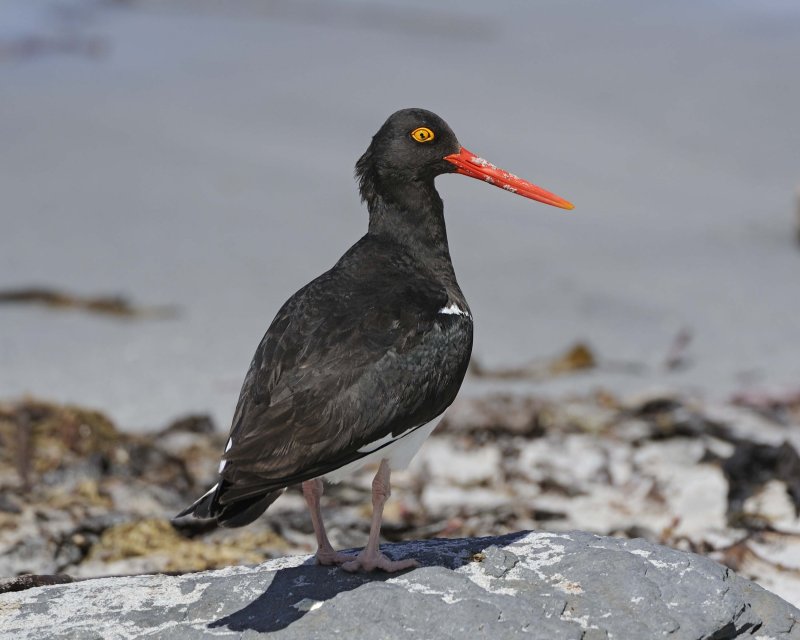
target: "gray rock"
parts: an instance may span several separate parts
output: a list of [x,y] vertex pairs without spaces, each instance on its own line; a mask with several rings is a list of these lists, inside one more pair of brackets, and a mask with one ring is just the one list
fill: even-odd
[[308,557],[286,557],[254,567],[242,567],[178,576],[155,575],[98,579],[0,594],[0,638],[86,638],[125,639],[146,635],[150,638],[195,638],[202,635],[250,638],[273,632],[275,638],[309,639],[339,637],[366,639],[419,638],[540,638],[548,640],[646,639],[668,637],[674,640],[720,640],[744,637],[765,640],[800,638],[800,610],[708,558],[636,540],[615,539],[582,532],[557,533],[523,532],[500,537],[409,542],[382,547],[393,558],[412,556],[421,560],[423,567],[401,574],[348,574],[337,568],[315,566]]

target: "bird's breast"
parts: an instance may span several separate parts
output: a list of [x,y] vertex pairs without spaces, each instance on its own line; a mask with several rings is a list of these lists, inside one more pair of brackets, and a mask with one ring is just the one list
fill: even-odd
[[430,338],[433,348],[437,353],[437,358],[445,367],[465,372],[471,353],[473,337],[473,318],[470,310],[464,299],[458,300],[450,298],[437,312],[434,323],[435,330]]

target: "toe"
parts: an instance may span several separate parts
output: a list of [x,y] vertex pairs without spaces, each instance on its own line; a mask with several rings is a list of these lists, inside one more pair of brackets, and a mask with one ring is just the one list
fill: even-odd
[[349,561],[343,562],[340,566],[342,569],[348,572],[353,573],[358,571],[362,568],[361,564],[357,558]]
[[349,572],[356,572],[362,570],[368,572],[379,569],[390,573],[409,569],[419,567],[420,563],[413,559],[407,559],[395,561],[390,559],[383,554],[379,554],[371,556],[362,553],[355,558],[341,564],[342,569]]
[[419,567],[420,563],[414,559],[405,559],[396,561],[389,559],[386,555],[381,554],[377,567],[387,572],[395,572]]

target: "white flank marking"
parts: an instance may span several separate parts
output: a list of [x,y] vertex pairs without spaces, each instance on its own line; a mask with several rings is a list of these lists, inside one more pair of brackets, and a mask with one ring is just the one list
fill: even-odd
[[512,193],[516,193],[517,191],[517,189],[509,185],[503,185],[503,189]]
[[233,441],[232,438],[229,438],[224,451],[226,453],[231,449],[233,445]]
[[[395,470],[405,469],[424,442],[437,425],[441,417],[437,417],[430,422],[393,440],[382,448],[370,451],[367,455],[330,472],[323,477],[330,482],[338,483],[349,475],[370,464],[378,463],[385,458],[389,463],[390,469]],[[379,441],[362,447],[365,449],[377,446]]]
[[441,308],[438,313],[448,315],[468,315],[466,312],[459,308],[456,304],[451,302],[448,306]]
[[391,433],[373,442],[363,446],[356,451],[359,453],[368,453],[374,451],[379,448],[391,442],[397,438],[402,437],[402,435],[398,436],[393,436]]

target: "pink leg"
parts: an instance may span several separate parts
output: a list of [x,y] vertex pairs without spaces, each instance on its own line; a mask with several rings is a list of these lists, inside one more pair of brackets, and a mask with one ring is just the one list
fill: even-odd
[[381,463],[372,484],[372,497],[373,511],[369,538],[366,547],[360,552],[356,558],[342,564],[342,568],[347,571],[354,572],[360,569],[371,571],[377,568],[388,572],[392,572],[420,566],[415,559],[408,559],[397,561],[391,560],[379,551],[379,540],[383,508],[391,493],[390,484],[390,471],[386,458]]
[[322,480],[319,478],[302,482],[303,494],[308,506],[318,546],[316,554],[316,560],[318,564],[325,565],[339,564],[352,559],[350,555],[339,553],[334,550],[326,534],[320,508],[320,500],[324,489]]

